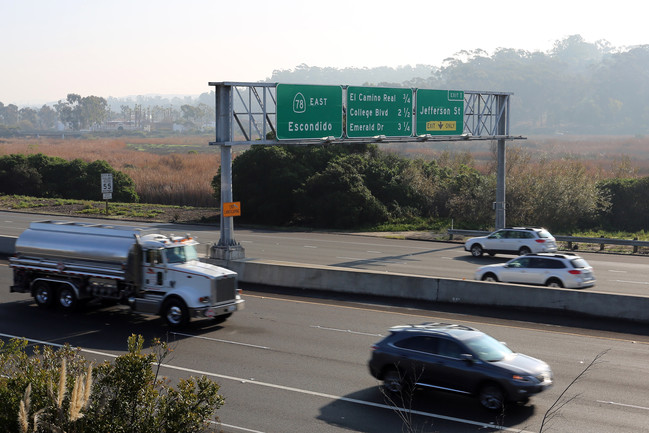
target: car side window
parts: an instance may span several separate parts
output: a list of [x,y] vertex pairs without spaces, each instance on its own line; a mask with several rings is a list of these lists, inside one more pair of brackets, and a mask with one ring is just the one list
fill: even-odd
[[501,231],[497,231],[488,236],[489,239],[500,239],[504,237],[503,233],[505,232]]
[[542,269],[550,267],[547,262],[548,262],[548,260],[540,258],[532,258],[530,261],[530,268]]
[[441,356],[443,356],[451,358],[460,359],[462,354],[467,352],[461,345],[454,341],[446,339],[439,339],[437,353]]
[[516,268],[526,268],[530,267],[530,259],[528,258],[521,258],[513,260],[509,263],[509,267]]
[[428,353],[435,354],[437,350],[437,339],[433,337],[429,336],[415,336],[396,342],[395,346],[405,349]]

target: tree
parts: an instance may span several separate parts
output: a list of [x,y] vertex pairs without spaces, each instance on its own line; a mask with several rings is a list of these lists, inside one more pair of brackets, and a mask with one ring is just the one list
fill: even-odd
[[41,129],[48,129],[55,128],[58,117],[56,111],[51,107],[47,105],[43,105],[38,112],[38,127]]
[[104,98],[95,96],[82,97],[77,94],[68,94],[66,101],[60,101],[54,106],[59,116],[60,120],[74,130],[85,129],[101,123],[108,116],[107,102]]
[[386,207],[375,197],[371,193],[365,184],[363,178],[354,166],[348,161],[334,161],[322,172],[314,175],[308,179],[298,194],[302,199],[298,201],[301,214],[305,221],[317,227],[338,228],[344,229],[376,224],[387,221],[388,215]]

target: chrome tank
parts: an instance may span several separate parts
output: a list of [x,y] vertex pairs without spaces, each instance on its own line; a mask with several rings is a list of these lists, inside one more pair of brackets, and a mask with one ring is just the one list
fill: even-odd
[[51,220],[31,223],[29,228],[22,233],[16,241],[15,251],[18,256],[30,257],[63,261],[79,261],[101,263],[108,265],[125,265],[129,258],[129,253],[136,243],[136,235],[141,236],[153,231],[145,227],[85,223],[81,222],[59,221]]

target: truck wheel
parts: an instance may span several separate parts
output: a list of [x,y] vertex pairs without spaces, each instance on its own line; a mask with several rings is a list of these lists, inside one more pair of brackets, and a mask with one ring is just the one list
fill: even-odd
[[33,293],[34,299],[37,305],[42,308],[50,308],[53,306],[54,298],[53,290],[48,283],[43,281],[39,281],[34,285],[33,289]]
[[58,291],[58,307],[64,311],[74,311],[78,305],[78,301],[76,295],[74,291],[70,286],[66,285],[62,285]]
[[187,307],[183,301],[175,298],[172,298],[165,302],[162,310],[162,314],[166,322],[169,326],[174,328],[181,327],[185,325],[189,322],[189,315]]

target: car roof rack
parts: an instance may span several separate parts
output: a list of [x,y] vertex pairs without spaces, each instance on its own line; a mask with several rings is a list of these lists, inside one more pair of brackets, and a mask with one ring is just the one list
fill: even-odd
[[505,229],[509,229],[528,230],[541,230],[545,228],[541,227],[534,227],[536,226],[528,227],[519,226],[516,226],[512,227],[505,227]]
[[477,331],[477,329],[466,325],[456,324],[441,322],[426,322],[419,324],[399,325],[391,327],[390,330],[398,331],[401,330],[435,330],[437,331],[452,330]]

